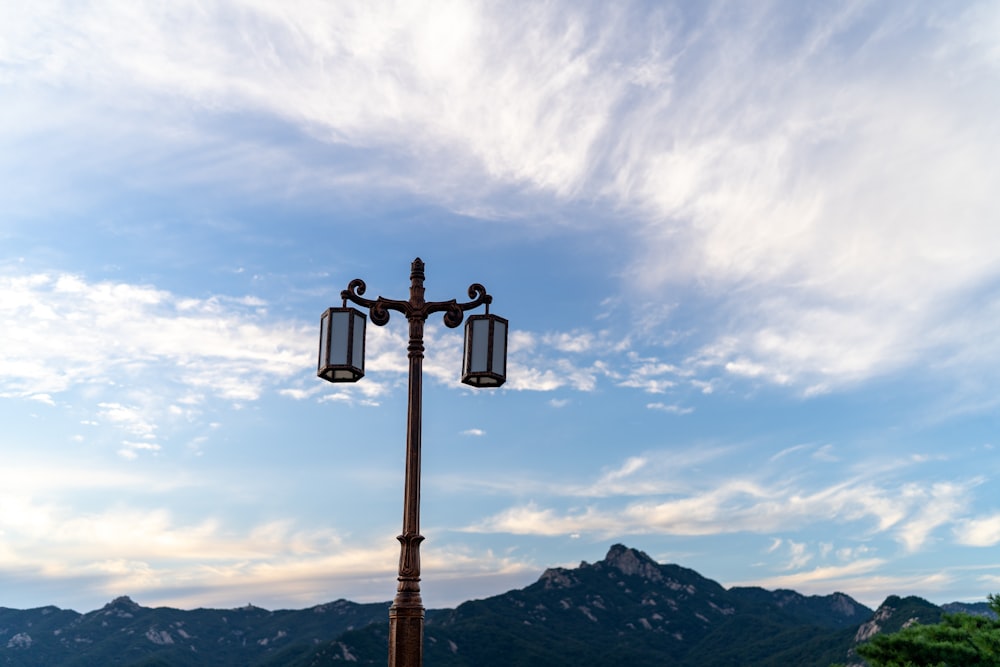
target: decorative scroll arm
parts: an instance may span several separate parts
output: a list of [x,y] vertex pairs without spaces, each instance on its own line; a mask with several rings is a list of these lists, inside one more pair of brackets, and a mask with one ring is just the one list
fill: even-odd
[[387,299],[380,296],[375,300],[367,299],[362,296],[366,290],[366,283],[361,279],[354,279],[349,284],[347,289],[341,292],[341,296],[344,301],[344,306],[349,301],[364,308],[368,308],[372,323],[379,326],[387,324],[390,318],[390,309],[400,312],[409,317],[411,310],[410,302]]
[[455,299],[444,302],[430,302],[426,304],[427,312],[431,313],[445,311],[443,321],[448,328],[457,328],[464,321],[464,312],[478,307],[485,304],[488,308],[492,301],[492,297],[487,292],[483,285],[475,283],[468,288],[468,295],[473,300],[465,303],[458,303]]
[[396,311],[404,314],[408,319],[412,316],[425,318],[432,313],[444,312],[444,324],[450,328],[456,328],[461,325],[464,319],[464,312],[485,305],[488,313],[492,298],[487,292],[484,286],[478,283],[470,285],[468,292],[471,302],[459,303],[454,299],[448,301],[434,302],[406,301],[387,299],[380,296],[375,300],[364,298],[366,283],[360,279],[353,279],[341,294],[345,307],[348,301],[368,309],[372,323],[379,326],[387,324],[390,317],[390,311]]

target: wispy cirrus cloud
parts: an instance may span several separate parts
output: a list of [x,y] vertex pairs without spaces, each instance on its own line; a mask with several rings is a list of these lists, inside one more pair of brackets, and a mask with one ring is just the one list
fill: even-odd
[[[949,539],[944,529],[950,526],[966,544],[976,544],[989,539],[993,520],[968,520],[973,491],[983,480],[918,482],[893,481],[880,475],[853,475],[815,487],[807,479],[787,474],[773,478],[764,473],[753,476],[721,477],[710,473],[712,463],[732,457],[723,447],[712,450],[694,448],[689,451],[629,458],[618,467],[605,471],[592,485],[540,484],[535,488],[518,487],[518,495],[532,494],[549,499],[516,504],[464,528],[469,532],[549,536],[588,534],[601,539],[618,539],[623,536],[647,534],[697,536],[751,533],[776,535],[814,525],[853,525],[856,538],[878,536],[897,543],[905,552],[918,552],[937,539]],[[791,560],[807,558],[802,553],[790,555]]]
[[[291,5],[279,11],[259,3],[218,2],[209,12],[185,1],[157,10],[105,2],[12,13],[4,80],[66,87],[88,80],[95,120],[103,103],[124,121],[103,132],[166,133],[149,141],[101,141],[102,145],[151,145],[151,158],[106,153],[111,170],[188,159],[171,145],[212,146],[191,169],[169,170],[200,182],[239,173],[242,183],[279,174],[299,191],[353,179],[413,193],[458,210],[493,210],[492,217],[515,220],[541,200],[595,202],[599,222],[618,225],[631,253],[620,275],[650,295],[675,286],[716,300],[717,315],[693,358],[704,373],[785,385],[812,395],[910,366],[919,359],[961,360],[973,342],[970,324],[996,339],[995,331],[953,304],[980,304],[998,274],[991,251],[999,240],[991,169],[1000,130],[995,114],[1000,67],[982,27],[1000,22],[990,3],[973,3],[946,15],[929,2],[902,12],[879,6],[644,7],[640,3],[600,8],[550,4],[514,12],[477,3]],[[288,158],[287,146],[226,142],[225,128],[184,119],[246,109],[352,154],[335,169]],[[528,366],[510,386],[586,386],[598,370],[562,369],[573,376]],[[66,117],[41,109],[5,125],[34,128],[33,136],[68,135]],[[577,331],[546,342],[566,354],[591,349],[594,333]],[[633,376],[623,381],[656,392],[671,388],[670,376]],[[152,110],[169,116],[164,123],[128,123]],[[513,186],[523,190],[519,197],[495,198]],[[678,316],[664,308],[659,320]]]
[[[632,136],[635,159],[645,167],[632,170],[619,192],[636,192],[656,214],[643,225],[643,250],[630,276],[651,290],[695,282],[718,297],[719,327],[699,355],[722,373],[819,393],[904,367],[922,358],[944,359],[974,343],[965,326],[975,322],[951,308],[955,302],[979,303],[998,273],[989,249],[998,241],[993,198],[988,192],[989,162],[1000,128],[990,108],[998,101],[994,91],[982,96],[982,80],[997,81],[1000,70],[977,41],[968,39],[980,19],[996,24],[995,9],[976,3],[966,13],[946,18],[919,11],[900,16],[861,6],[803,10],[805,30],[797,33],[736,29],[736,16],[725,14],[692,50],[711,75],[689,81],[659,119]],[[784,20],[758,7],[740,17],[776,28]],[[867,39],[859,43],[850,36],[859,30]],[[726,44],[713,53],[707,44]],[[942,331],[942,320],[957,325]]]
[[[116,506],[83,515],[52,501],[44,503],[5,491],[0,494],[0,528],[5,536],[0,561],[6,571],[18,571],[21,579],[34,582],[57,581],[72,588],[72,597],[49,601],[78,608],[80,601],[109,600],[126,592],[147,604],[185,607],[230,605],[235,595],[273,609],[317,604],[317,595],[328,601],[346,596],[361,602],[389,600],[395,585],[398,545],[389,538],[376,547],[349,543],[332,528],[306,527],[293,518],[265,520],[249,526],[232,526],[224,515],[211,514],[196,521],[177,516],[165,508],[128,509]],[[485,594],[507,580],[522,583],[540,569],[528,560],[482,550],[446,546],[425,550],[422,559],[425,571],[433,571],[442,584],[433,592],[435,605],[454,605],[465,600],[472,590]]]
[[869,557],[853,559],[844,563],[819,566],[793,573],[759,577],[750,581],[732,581],[725,584],[736,586],[762,586],[769,589],[792,589],[805,594],[818,595],[829,595],[832,588],[840,591],[850,591],[851,596],[874,608],[885,600],[886,591],[918,590],[929,596],[946,593],[954,583],[960,568],[946,568],[933,573],[909,574],[894,572],[887,559]]

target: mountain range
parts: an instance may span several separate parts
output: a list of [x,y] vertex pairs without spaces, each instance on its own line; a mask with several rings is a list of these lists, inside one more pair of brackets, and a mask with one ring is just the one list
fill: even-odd
[[[745,587],[726,588],[688,568],[658,563],[644,553],[616,543],[601,562],[546,570],[533,585],[485,599],[466,602],[453,609],[426,610],[424,651],[426,665],[445,667],[552,667],[589,665],[642,667],[669,664],[678,667],[827,667],[835,663],[861,665],[852,648],[879,632],[893,632],[912,622],[936,623],[944,612],[988,613],[988,605],[956,603],[939,607],[919,598],[891,596],[875,611],[841,593],[809,597],[793,591]],[[324,665],[386,664],[389,603],[360,604],[342,600],[305,609],[270,611],[250,605],[231,610],[146,608],[121,596],[100,609],[84,614],[51,606],[27,610],[0,608],[0,666],[33,667],[81,667],[120,665],[124,667],[202,666],[317,667]]]

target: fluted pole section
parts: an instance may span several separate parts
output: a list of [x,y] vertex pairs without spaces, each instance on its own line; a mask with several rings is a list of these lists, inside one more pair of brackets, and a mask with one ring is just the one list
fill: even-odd
[[420,533],[420,505],[422,394],[422,363],[424,356],[423,334],[426,317],[424,294],[424,263],[418,258],[411,264],[410,311],[408,315],[410,335],[408,348],[409,376],[403,522],[402,534],[397,537],[401,546],[397,592],[389,612],[390,622],[388,667],[422,667],[424,609],[420,592],[420,544],[424,538]]

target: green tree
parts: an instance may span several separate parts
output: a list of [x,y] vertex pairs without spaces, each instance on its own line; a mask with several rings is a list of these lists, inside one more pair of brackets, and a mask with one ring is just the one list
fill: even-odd
[[[945,615],[940,623],[932,625],[914,625],[893,634],[875,636],[870,642],[857,647],[857,653],[873,667],[994,667],[1000,664],[1000,620],[981,616],[960,613]],[[1000,617],[1000,596],[991,594],[988,598],[991,609]]]

